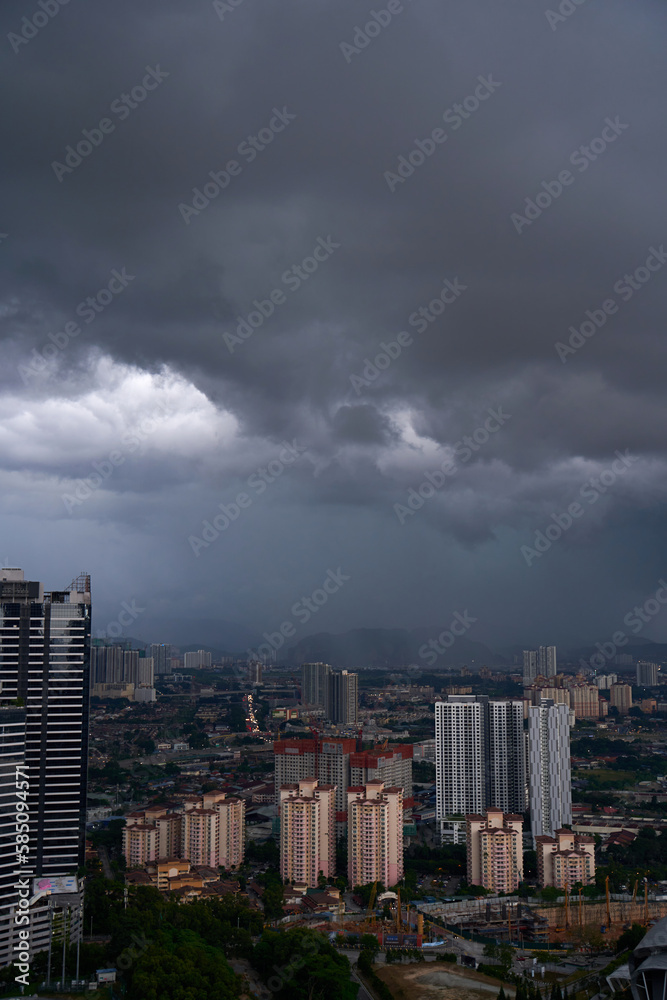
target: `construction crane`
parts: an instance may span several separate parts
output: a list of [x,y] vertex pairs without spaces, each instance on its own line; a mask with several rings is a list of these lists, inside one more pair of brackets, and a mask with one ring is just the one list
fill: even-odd
[[607,920],[607,926],[609,930],[611,927],[611,917],[610,904],[609,881],[609,876],[607,875],[605,879],[606,910]]
[[372,886],[367,909],[364,921],[365,924],[368,924],[372,919],[377,891],[377,881],[375,881]]

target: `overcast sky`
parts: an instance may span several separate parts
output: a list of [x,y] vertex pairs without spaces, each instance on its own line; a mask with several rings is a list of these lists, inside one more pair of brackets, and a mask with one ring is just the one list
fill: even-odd
[[[73,0],[47,17],[36,2],[8,0],[2,6],[4,110],[0,260],[0,560],[58,588],[85,568],[93,577],[95,630],[105,630],[129,602],[139,613],[126,633],[152,641],[209,642],[215,619],[261,634],[291,621],[297,635],[359,627],[447,626],[456,611],[476,618],[467,638],[492,644],[605,641],[667,576],[665,552],[665,327],[667,222],[664,193],[667,12],[659,0],[588,0],[549,7],[546,0],[418,0],[371,4],[338,0],[123,0],[95,5]],[[667,641],[667,610],[644,623],[640,637]],[[319,590],[314,612],[305,623],[293,605]]]

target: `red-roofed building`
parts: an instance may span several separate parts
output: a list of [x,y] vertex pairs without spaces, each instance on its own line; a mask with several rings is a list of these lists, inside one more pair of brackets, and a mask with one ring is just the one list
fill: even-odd
[[523,816],[503,813],[502,809],[488,808],[485,815],[472,814],[466,815],[467,875],[469,884],[480,885],[492,892],[514,892],[523,878],[523,853],[522,846]]
[[623,830],[611,834],[607,839],[604,845],[605,849],[613,845],[625,847],[632,843],[636,838],[636,834],[631,831],[623,829]]
[[350,758],[350,785],[361,786],[370,781],[381,780],[389,787],[400,786],[403,790],[403,810],[411,809],[414,804],[412,774],[413,745],[401,745],[389,746],[384,749],[376,748],[370,751],[351,753]]
[[350,738],[317,736],[311,739],[290,738],[274,741],[276,803],[280,800],[280,786],[297,783],[304,778],[315,777],[322,783],[335,785],[336,835],[343,835],[347,819],[347,790],[349,783],[349,767],[350,755],[357,751],[357,740]]
[[558,888],[570,888],[577,883],[584,885],[592,884],[595,876],[594,841],[593,837],[576,834],[566,829],[555,830],[555,837],[536,836],[536,842],[539,882],[542,887],[551,886]]

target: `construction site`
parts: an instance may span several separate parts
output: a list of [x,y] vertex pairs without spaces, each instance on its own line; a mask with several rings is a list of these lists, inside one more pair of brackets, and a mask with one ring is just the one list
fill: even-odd
[[611,944],[634,923],[645,927],[667,915],[667,899],[650,898],[646,882],[641,893],[637,881],[632,894],[611,894],[608,889],[601,898],[587,899],[581,890],[566,892],[561,900],[551,903],[538,898],[522,899],[515,896],[472,898],[443,902],[402,902],[400,890],[377,893],[377,884],[372,886],[364,912],[341,914],[321,924],[330,934],[355,939],[360,935],[371,934],[376,937],[380,948],[454,951],[462,965],[470,958],[472,941],[482,946],[489,943],[508,944],[519,949],[546,950],[563,946],[595,951],[604,946],[605,939]]
[[604,898],[590,900],[584,897],[581,889],[572,893],[566,890],[562,901],[548,903],[541,900],[523,900],[513,897],[466,900],[450,903],[419,904],[419,912],[425,916],[427,936],[446,930],[464,937],[480,937],[521,946],[541,946],[566,942],[584,928],[593,928],[615,940],[632,923],[648,926],[650,922],[667,915],[667,900],[649,899],[646,883],[643,893],[638,892],[638,881],[631,895],[610,894],[607,885]]

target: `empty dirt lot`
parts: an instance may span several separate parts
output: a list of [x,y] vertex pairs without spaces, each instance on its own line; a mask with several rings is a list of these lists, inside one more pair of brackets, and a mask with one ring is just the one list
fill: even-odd
[[[376,966],[375,970],[379,977],[389,986],[396,1000],[494,1000],[500,988],[500,983],[490,978],[472,971],[464,973],[459,968],[438,963],[418,963],[406,965]],[[505,994],[513,996],[514,991],[504,985]]]

